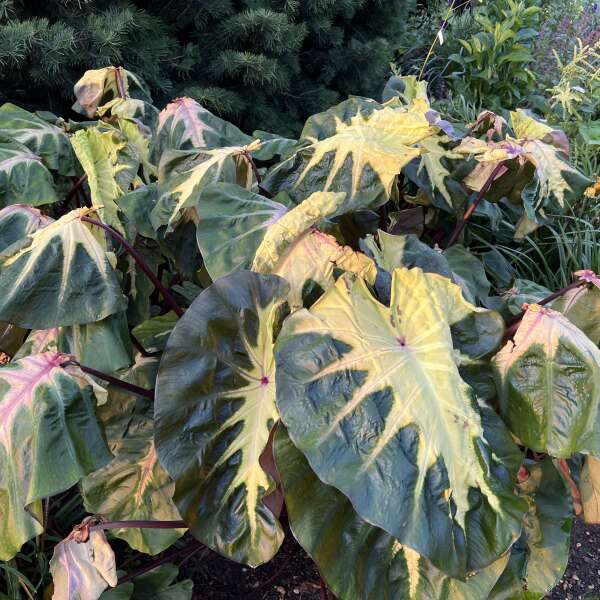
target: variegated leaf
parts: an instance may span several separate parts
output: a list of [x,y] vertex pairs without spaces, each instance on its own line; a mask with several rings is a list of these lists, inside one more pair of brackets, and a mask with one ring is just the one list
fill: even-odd
[[508,562],[508,554],[504,555],[489,566],[469,577],[465,582],[449,577],[434,567],[429,561],[382,530],[363,520],[357,513],[348,498],[335,488],[324,484],[311,469],[304,455],[294,447],[283,427],[279,427],[275,437],[275,455],[282,482],[292,533],[313,559],[329,588],[342,600],[363,600],[369,598],[395,598],[409,600],[487,600],[490,592]]
[[248,144],[252,141],[251,137],[246,135],[233,125],[215,116],[193,99],[185,97],[175,99],[160,112],[158,125],[153,144],[152,155],[156,163],[166,150],[204,149],[231,146],[243,146]]
[[509,473],[486,438],[473,392],[460,378],[453,349],[450,327],[478,310],[463,299],[460,288],[445,278],[416,268],[394,270],[390,309],[375,300],[363,280],[343,277],[309,310],[299,310],[286,319],[276,345],[277,379],[277,404],[294,444],[302,451],[321,480],[341,490],[349,498],[361,517],[375,524],[427,558],[442,571],[458,578],[487,566],[499,558],[519,536],[523,504],[513,496]]
[[50,563],[50,571],[53,578],[54,588],[52,600],[97,600],[107,587],[117,585],[116,563],[114,553],[103,532],[92,530],[86,542],[78,542],[73,537],[69,537],[55,546],[54,553]]
[[65,360],[64,355],[48,352],[12,362],[0,368],[0,503],[0,560],[8,560],[16,554],[24,542],[41,532],[39,501],[68,489],[87,474],[103,466],[111,458],[96,420],[90,388],[83,387],[60,366]]
[[262,501],[272,486],[271,480],[258,461],[268,441],[270,431],[278,416],[275,400],[275,366],[273,354],[273,341],[282,318],[289,287],[282,278],[241,271],[219,279],[199,295],[180,320],[171,335],[161,362],[157,383],[155,407],[155,442],[160,461],[176,482],[175,500],[183,518],[195,536],[210,547],[235,560],[256,566],[269,560],[277,551],[283,539],[283,532],[276,518]]
[[560,313],[536,304],[530,304],[515,335],[493,359],[496,375],[501,413],[511,429],[524,445],[538,452],[545,452],[555,457],[569,457],[576,452],[600,454],[600,350],[589,338]]
[[91,226],[81,221],[81,216],[90,213],[87,209],[78,209],[67,214],[43,228],[36,230],[0,257],[0,289],[4,290],[0,298],[0,320],[16,324],[25,328],[46,329],[58,326],[94,322],[126,309],[126,300],[121,291],[119,281],[109,259],[104,236],[92,230]]
[[122,99],[127,99],[131,98],[138,99],[151,103],[151,98],[145,82],[135,74],[121,67],[104,67],[106,68],[87,70],[74,87],[74,93],[77,99],[73,106],[73,110],[90,118],[94,117],[99,107],[117,98]]
[[68,136],[64,130],[49,122],[11,103],[6,103],[0,107],[0,135],[11,139],[24,145],[34,154],[40,157],[47,168],[56,171],[62,175],[68,176],[76,174],[76,160]]
[[[85,507],[90,513],[99,514],[110,520],[177,520],[181,518],[173,502],[175,485],[159,462],[153,439],[153,409],[151,401],[142,397],[132,398],[130,394],[111,385],[107,402],[100,410],[100,416],[107,421],[107,434],[109,447],[115,458],[105,466],[84,478],[81,484]],[[172,545],[185,531],[180,529],[143,529],[128,528],[114,531],[114,535],[126,540],[133,549],[150,554],[157,554]],[[159,359],[139,357],[132,369],[116,375],[121,379],[147,389],[154,388]]]
[[384,203],[392,196],[397,176],[405,165],[421,154],[421,150],[413,145],[434,133],[437,129],[432,127],[426,117],[429,106],[424,100],[417,100],[407,108],[394,108],[388,107],[372,112],[369,117],[357,112],[348,125],[335,116],[335,133],[301,148],[292,156],[272,169],[262,185],[270,191],[286,191],[297,202],[317,191],[343,192],[347,193],[347,201],[343,206],[344,212],[360,209],[376,207]]
[[26,237],[36,231],[50,224],[54,220],[44,215],[37,209],[28,205],[15,204],[0,210],[0,254],[4,253],[5,250],[14,243]]
[[54,203],[58,200],[51,175],[39,156],[33,153],[25,146],[15,141],[0,141],[0,208],[15,204],[27,204],[31,206],[37,206]]

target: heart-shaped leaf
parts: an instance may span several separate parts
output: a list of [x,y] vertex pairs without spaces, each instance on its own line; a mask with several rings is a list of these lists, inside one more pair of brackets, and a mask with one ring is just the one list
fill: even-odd
[[493,563],[518,537],[523,506],[512,494],[511,474],[485,436],[473,392],[460,378],[455,358],[450,327],[478,310],[463,299],[460,288],[445,278],[416,268],[394,270],[390,308],[376,301],[363,281],[342,277],[309,311],[299,310],[286,320],[276,345],[278,407],[295,445],[302,451],[321,480],[340,489],[351,501],[362,518],[380,527],[433,562],[442,571],[458,578]]
[[275,404],[275,364],[273,354],[273,342],[283,316],[289,286],[282,278],[241,271],[218,280],[199,295],[179,321],[170,337],[162,359],[157,382],[155,409],[155,442],[160,461],[176,482],[176,504],[193,534],[210,547],[231,558],[255,566],[267,561],[276,553],[283,539],[283,532],[275,517],[263,503],[263,499],[270,491],[272,482],[260,465],[259,460],[278,414]]

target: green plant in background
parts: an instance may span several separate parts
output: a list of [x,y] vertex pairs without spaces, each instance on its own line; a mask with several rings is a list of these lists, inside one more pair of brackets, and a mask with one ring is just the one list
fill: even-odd
[[461,49],[449,55],[448,59],[453,65],[450,69],[450,83],[455,93],[462,95],[467,99],[495,110],[518,107],[535,88],[535,74],[531,67],[534,61],[533,43],[537,35],[538,16],[540,9],[535,2],[522,0],[508,0],[508,2],[492,2],[472,8],[472,20],[479,26],[479,30],[466,39],[458,38],[453,44],[460,43]]
[[[281,512],[285,502],[291,532],[314,559],[326,583],[341,600],[389,597],[473,600],[519,596],[541,598],[558,581],[566,565],[574,500],[569,490],[584,459],[585,498],[600,489],[592,457],[600,455],[600,294],[595,273],[579,270],[566,288],[545,296],[530,282],[503,280],[499,249],[481,250],[481,242],[508,235],[523,239],[575,205],[590,182],[567,161],[564,135],[519,109],[507,121],[488,110],[456,129],[431,107],[423,81],[395,77],[386,87],[386,103],[355,96],[307,119],[298,141],[263,132],[251,137],[189,98],[176,98],[157,115],[144,80],[124,68],[109,67],[86,72],[74,88],[82,123],[29,112],[9,103],[0,108],[0,239],[0,350],[11,358],[0,370],[0,560],[6,561],[6,592],[18,599],[17,584],[40,592],[50,582],[46,571],[27,564],[25,557],[37,555],[53,575],[53,600],[144,597],[139,569],[117,574],[116,544],[132,555],[154,555],[173,545],[177,556],[205,546],[252,568],[272,559],[287,533]],[[90,514],[62,540],[52,534],[56,508],[70,501]],[[177,570],[163,565],[157,589],[170,589]],[[191,597],[190,583],[180,582],[182,598]],[[195,539],[183,546],[179,540],[187,529]],[[586,519],[598,520],[588,501]]]
[[21,2],[17,0],[3,0],[0,4],[0,100],[18,102],[33,110],[47,108],[65,115],[68,105],[68,93],[83,70],[115,63],[137,72],[143,72],[154,96],[164,100],[180,95],[192,97],[214,112],[252,129],[268,129],[287,135],[298,133],[308,115],[324,109],[349,94],[374,95],[383,87],[394,51],[405,30],[405,18],[415,0],[313,0],[306,2],[275,0],[148,1],[104,0],[50,0],[46,2]]

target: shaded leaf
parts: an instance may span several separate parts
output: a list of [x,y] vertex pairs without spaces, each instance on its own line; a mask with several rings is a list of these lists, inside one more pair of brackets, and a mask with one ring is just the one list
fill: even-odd
[[240,271],[218,280],[198,296],[175,327],[162,359],[157,383],[155,409],[155,443],[161,462],[176,482],[176,503],[191,532],[205,544],[230,558],[256,566],[271,559],[282,542],[283,532],[275,517],[261,501],[269,493],[272,481],[260,466],[259,459],[278,415],[275,403],[273,340],[281,319],[289,289],[287,283],[279,277]]
[[588,337],[557,311],[533,303],[528,308],[515,335],[493,359],[498,388],[501,413],[515,435],[528,447],[538,452],[546,452],[552,456],[568,458],[575,452],[600,453],[600,350]]
[[28,205],[15,204],[0,210],[0,255],[11,245],[39,229],[48,225],[54,220],[44,215],[37,209]]
[[90,389],[84,388],[60,366],[66,360],[63,355],[49,352],[24,358],[0,367],[0,464],[4,465],[0,473],[0,560],[8,560],[16,554],[24,542],[42,531],[38,501],[68,489],[87,474],[106,464],[110,457],[97,422]]
[[169,337],[179,318],[173,311],[154,317],[153,317],[133,328],[132,333],[142,345],[147,352],[151,352],[164,351]]
[[104,236],[97,236],[91,226],[81,221],[81,216],[90,213],[85,209],[78,209],[67,214],[44,228],[33,232],[19,244],[13,244],[5,255],[0,257],[0,287],[4,292],[0,298],[0,319],[26,328],[47,329],[55,326],[94,322],[126,309],[126,300],[121,291],[119,281],[107,254]]

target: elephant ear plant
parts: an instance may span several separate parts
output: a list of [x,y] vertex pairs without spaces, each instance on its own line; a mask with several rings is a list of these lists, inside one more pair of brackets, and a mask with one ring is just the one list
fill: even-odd
[[[598,521],[600,427],[599,279],[590,271],[577,272],[570,287],[553,292],[523,281],[527,294],[488,281],[489,269],[472,241],[499,216],[514,223],[517,237],[547,222],[590,184],[565,158],[564,137],[524,111],[513,112],[510,123],[488,111],[468,127],[454,127],[431,108],[423,83],[405,77],[385,103],[355,97],[309,119],[298,141],[262,132],[250,136],[184,97],[157,111],[141,78],[118,67],[87,72],[74,89],[82,122],[65,121],[48,113],[32,114],[12,105],[0,106],[0,347],[6,362],[0,369],[0,554],[14,572],[25,552],[54,550],[49,565],[54,600],[142,597],[149,567],[162,594],[191,599],[191,582],[173,583],[178,569],[161,563],[204,547],[254,568],[275,557],[286,535],[293,535],[315,562],[326,586],[340,599],[401,598],[441,600],[541,598],[556,584],[566,565],[572,519],[583,503],[586,517]],[[86,519],[55,536],[62,503],[82,501]],[[121,554],[126,543],[132,552],[160,556],[126,574]],[[30,591],[36,593],[49,582],[43,570]]]

